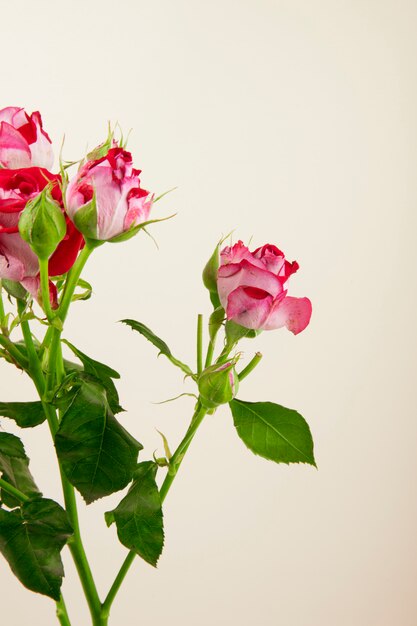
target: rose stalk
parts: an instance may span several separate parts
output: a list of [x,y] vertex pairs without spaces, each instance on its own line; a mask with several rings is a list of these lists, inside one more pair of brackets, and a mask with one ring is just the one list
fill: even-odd
[[[311,314],[310,300],[287,295],[287,281],[299,269],[296,262],[289,263],[278,248],[268,243],[252,252],[240,241],[221,250],[218,244],[203,273],[203,281],[209,292],[212,310],[208,320],[206,342],[203,316],[198,314],[195,369],[174,356],[166,342],[140,321],[125,318],[124,323],[151,342],[195,387],[195,405],[188,428],[173,454],[163,435],[164,456],[142,460],[143,447],[116,418],[121,408],[115,381],[120,375],[112,368],[93,359],[62,336],[72,303],[91,296],[91,286],[80,276],[89,257],[101,244],[126,241],[157,219],[148,220],[155,197],[141,186],[140,170],[134,168],[132,156],[111,132],[105,142],[88,155],[71,178],[67,166],[61,163],[61,175],[51,173],[52,161],[51,143],[43,128],[39,112],[29,115],[22,109],[12,106],[0,112],[0,240],[0,276],[13,308],[6,314],[0,294],[0,355],[31,377],[40,399],[32,402],[0,402],[0,416],[14,420],[22,428],[35,427],[47,420],[55,448],[63,493],[64,506],[42,495],[31,473],[23,444],[16,436],[0,430],[0,549],[15,575],[30,590],[49,596],[56,602],[58,620],[62,626],[72,624],[61,591],[64,573],[59,552],[68,544],[76,566],[94,626],[107,626],[113,602],[136,555],[155,567],[163,549],[164,535],[162,505],[174,482],[185,455],[207,413],[212,414],[224,405],[229,405],[238,436],[253,453],[278,463],[314,463],[312,433],[301,414],[272,402],[248,402],[237,397],[244,379],[254,371],[262,357],[257,351],[244,368],[239,367],[244,354],[238,350],[239,341],[254,340],[259,332],[285,327],[297,335],[307,327]],[[83,544],[77,510],[77,491],[88,504],[124,489],[120,503],[105,515],[106,525],[115,527],[119,540],[129,551],[106,596],[101,600]],[[32,328],[34,322],[47,330],[39,340]],[[63,358],[63,347],[70,350],[78,363]],[[13,339],[16,327],[21,329],[23,341]],[[225,338],[216,351],[216,340],[222,332]]]

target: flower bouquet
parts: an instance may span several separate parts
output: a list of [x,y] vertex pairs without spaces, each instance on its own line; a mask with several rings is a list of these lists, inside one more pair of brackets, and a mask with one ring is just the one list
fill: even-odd
[[[143,449],[143,445],[131,435],[116,417],[122,410],[115,382],[120,374],[73,345],[65,333],[65,323],[73,303],[91,297],[92,287],[81,275],[88,259],[102,244],[123,242],[161,220],[151,216],[152,207],[161,199],[143,188],[124,140],[110,131],[105,141],[78,162],[60,161],[58,173],[52,173],[53,151],[39,112],[28,115],[23,108],[11,107],[0,110],[0,356],[32,379],[38,398],[30,402],[0,402],[0,417],[13,420],[22,429],[33,428],[47,421],[62,483],[62,504],[43,495],[32,474],[22,440],[6,430],[2,419],[0,434],[0,551],[23,586],[54,599],[60,625],[71,626],[70,615],[61,589],[64,575],[60,552],[67,545],[76,566],[94,626],[107,626],[113,601],[136,555],[155,567],[163,549],[164,537],[162,506],[200,424],[221,405],[229,404],[237,434],[253,453],[278,463],[315,463],[312,437],[307,423],[298,412],[271,402],[247,402],[237,395],[244,380],[261,361],[259,351],[244,365],[238,347],[241,340],[255,339],[260,332],[285,327],[296,335],[305,329],[311,318],[310,300],[287,295],[288,280],[299,269],[275,245],[265,244],[251,252],[242,242],[224,246],[225,238],[216,245],[202,275],[211,302],[205,333],[203,315],[197,315],[195,364],[188,364],[175,357],[166,343],[142,322],[129,317],[123,323],[148,341],[194,384],[195,407],[186,432],[173,453],[163,435],[165,456],[158,458]],[[77,512],[77,491],[87,504],[123,490],[119,504],[105,514],[105,523],[116,528],[119,540],[128,551],[106,595],[99,595],[83,544]]]

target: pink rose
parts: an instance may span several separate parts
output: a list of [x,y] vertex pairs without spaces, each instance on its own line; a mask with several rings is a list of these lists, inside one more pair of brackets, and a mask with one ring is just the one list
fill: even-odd
[[79,230],[89,238],[102,241],[110,240],[135,229],[140,224],[147,221],[151,207],[153,198],[149,192],[141,188],[139,176],[141,172],[133,168],[131,154],[119,147],[110,149],[104,157],[94,160],[87,161],[80,169],[77,175],[68,185],[66,196],[66,211]]
[[306,328],[310,320],[312,309],[311,301],[307,298],[298,298],[287,296],[285,285],[289,277],[298,270],[299,266],[295,261],[291,263],[286,260],[284,255],[275,245],[267,244],[252,253],[240,240],[232,247],[227,247],[221,252],[217,283],[219,296],[222,305],[226,312],[227,318],[246,328],[269,330],[280,328],[286,326],[292,333],[297,334]]
[[[39,267],[38,258],[27,243],[21,238],[18,227],[19,218],[28,201],[36,197],[45,187],[49,182],[55,182],[52,188],[51,195],[62,207],[62,196],[59,184],[61,176],[53,174],[42,168],[33,167],[13,170],[9,169],[0,169],[0,277],[21,283],[37,299],[39,295]],[[70,220],[67,220],[67,233],[49,260],[49,275],[54,276],[66,273],[72,266],[84,241],[82,236],[75,228]],[[56,298],[56,287],[51,283],[51,299],[54,304]]]
[[34,112],[29,116],[21,107],[8,107],[0,110],[0,165],[5,168],[14,169],[33,166],[43,167],[49,170],[52,166],[54,158],[50,138],[43,129],[41,116],[39,112]]

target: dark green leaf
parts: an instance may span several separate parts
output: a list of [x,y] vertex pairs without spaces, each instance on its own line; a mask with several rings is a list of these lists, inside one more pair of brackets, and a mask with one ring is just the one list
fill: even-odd
[[112,368],[89,357],[78,349],[68,341],[64,340],[64,341],[73,352],[80,360],[84,366],[84,370],[88,375],[93,377],[102,384],[106,391],[109,404],[113,413],[118,413],[124,410],[119,403],[119,398],[117,390],[113,382],[113,378],[118,379],[120,378],[120,374]]
[[[2,478],[29,497],[38,497],[42,495],[36,485],[29,469],[29,460],[25,452],[23,444],[19,438],[9,433],[0,432],[0,471]],[[1,493],[1,499],[8,507],[13,507],[19,504],[15,498],[2,490]]]
[[93,359],[82,352],[67,340],[62,340],[72,351],[80,360],[83,364],[86,372],[93,374],[99,380],[103,375],[107,377],[118,379],[120,378],[120,374],[112,368],[104,364]]
[[0,402],[0,416],[6,417],[14,420],[20,428],[34,427],[44,422],[46,418],[41,401],[36,401],[34,402],[8,402],[6,403]]
[[192,375],[193,373],[189,366],[176,359],[172,354],[168,346],[162,339],[157,336],[146,326],[140,322],[130,319],[125,319],[120,321],[129,326],[134,330],[138,332],[148,340],[159,350],[159,354],[163,354],[175,365],[184,371],[188,375]]
[[74,392],[72,401],[64,414],[55,439],[56,449],[64,470],[70,482],[77,488],[88,503],[122,489],[131,481],[137,462],[138,451],[143,448],[116,420],[109,406],[104,389],[96,382],[80,380],[80,385]]
[[60,505],[50,499],[38,499],[24,504],[20,508],[9,512],[0,508],[0,550],[8,562],[12,570],[23,585],[29,589],[57,600],[60,596],[60,589],[64,572],[60,552],[67,540],[72,534],[72,529],[68,521],[67,515]]
[[240,437],[249,449],[256,454],[279,463],[307,463],[315,466],[312,437],[308,424],[298,412],[270,402],[246,402],[235,399],[230,402],[230,404],[235,426]]
[[107,524],[116,523],[117,531],[120,542],[129,549],[134,551],[151,565],[156,566],[158,560],[163,548],[164,539],[163,524],[163,518],[159,491],[155,481],[157,467],[155,463],[149,461],[139,464],[134,476],[134,480],[127,494],[115,509],[105,514]]

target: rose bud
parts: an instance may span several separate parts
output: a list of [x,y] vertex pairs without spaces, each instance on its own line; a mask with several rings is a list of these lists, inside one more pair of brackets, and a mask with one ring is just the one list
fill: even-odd
[[285,326],[296,335],[304,330],[310,321],[312,306],[309,298],[298,298],[287,296],[286,283],[290,276],[298,270],[299,266],[296,261],[291,263],[286,260],[284,255],[275,245],[267,244],[257,249],[253,253],[240,241],[232,247],[227,247],[221,252],[217,283],[220,301],[226,312],[227,319],[249,329],[260,330],[271,330]]
[[87,238],[100,241],[121,241],[134,235],[147,220],[152,204],[153,198],[149,192],[141,188],[139,176],[141,172],[133,168],[131,154],[121,148],[117,147],[109,149],[105,156],[94,160],[88,160],[80,169],[77,175],[68,185],[66,195],[66,209],[69,216],[76,226]]
[[66,234],[66,222],[62,211],[59,205],[51,196],[47,186],[33,200],[29,201],[19,218],[18,228],[22,239],[28,243],[33,251],[39,259],[47,260],[50,257]]
[[198,384],[200,399],[203,406],[208,409],[214,409],[221,405],[229,402],[234,398],[237,393],[239,385],[239,381],[238,376],[235,370],[236,359],[221,365],[215,364],[205,369],[198,378]]
[[48,169],[52,167],[54,158],[50,138],[43,129],[41,116],[39,112],[34,112],[29,116],[21,107],[8,107],[0,110],[0,165],[4,168],[15,169],[33,166],[43,167]]
[[[20,283],[36,298],[39,299],[39,265],[38,258],[27,243],[21,237],[18,226],[20,216],[28,202],[33,201],[46,186],[50,185],[50,196],[59,205],[63,212],[61,190],[59,185],[60,177],[51,173],[44,169],[35,167],[16,170],[0,169],[0,278]],[[66,223],[66,234],[49,260],[49,276],[55,276],[65,274],[73,265],[84,242],[82,235],[76,230],[71,221],[64,216]],[[51,299],[53,303],[56,298],[55,287],[51,281]]]

